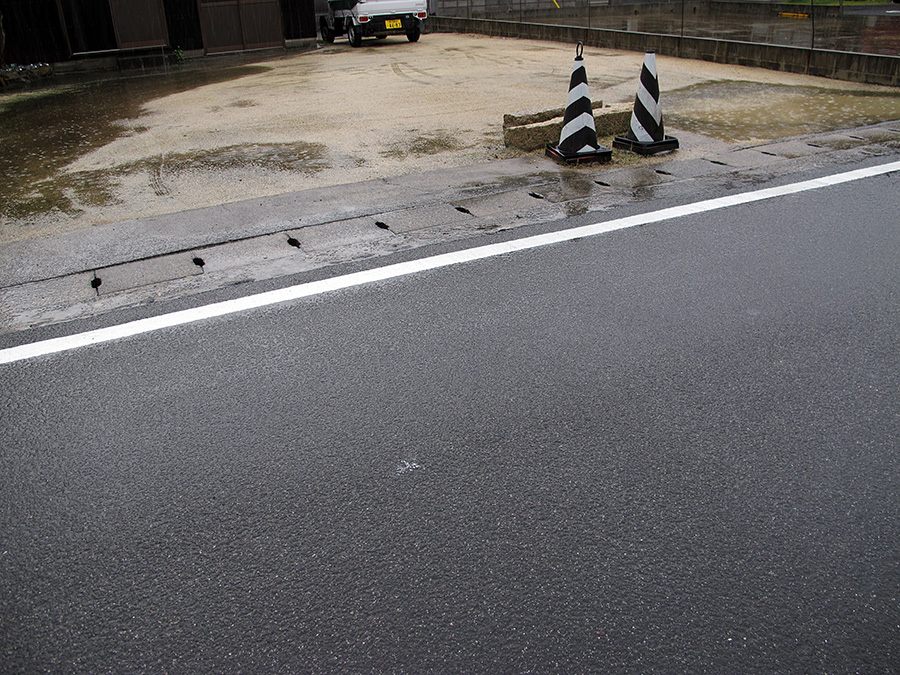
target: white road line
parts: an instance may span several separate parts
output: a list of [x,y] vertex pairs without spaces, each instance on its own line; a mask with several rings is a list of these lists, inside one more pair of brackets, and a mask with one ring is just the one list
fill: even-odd
[[679,206],[594,224],[482,246],[339,276],[148,318],[68,336],[51,339],[0,350],[0,364],[10,363],[154,331],[342,289],[454,265],[624,229],[831,186],[885,174],[900,169],[899,161],[773,188],[763,189]]

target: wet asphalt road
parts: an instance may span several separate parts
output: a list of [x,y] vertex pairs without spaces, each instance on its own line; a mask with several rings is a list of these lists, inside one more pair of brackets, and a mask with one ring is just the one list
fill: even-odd
[[0,671],[241,671],[574,672],[893,671],[900,659],[897,418],[899,207],[896,174],[446,269],[0,368]]

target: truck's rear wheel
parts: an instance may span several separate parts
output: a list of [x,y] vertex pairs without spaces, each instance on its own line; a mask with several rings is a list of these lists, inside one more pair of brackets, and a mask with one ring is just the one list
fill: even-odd
[[420,39],[421,32],[420,28],[418,24],[408,30],[406,34],[409,42],[416,42]]
[[348,28],[347,33],[349,42],[352,47],[360,47],[362,43],[362,37],[358,29],[355,25],[351,23]]

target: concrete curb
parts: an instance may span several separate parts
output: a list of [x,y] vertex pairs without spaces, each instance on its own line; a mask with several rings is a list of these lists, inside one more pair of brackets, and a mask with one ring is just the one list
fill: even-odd
[[673,198],[728,186],[750,185],[804,169],[897,154],[900,143],[900,126],[893,122],[751,146],[721,148],[694,158],[667,157],[653,163],[585,169],[561,166],[543,158],[521,158],[350,185],[340,198],[319,189],[293,193],[264,201],[254,200],[142,221],[115,224],[57,238],[24,241],[0,250],[0,269],[11,271],[0,283],[0,337],[32,327],[73,320],[120,308],[177,298],[250,281],[259,281],[456,240],[488,236],[518,227],[596,212],[606,212],[652,198]]
[[[540,149],[559,140],[563,119],[564,109],[528,115],[504,115],[503,136],[505,145],[525,151],[531,151]],[[608,136],[623,133],[627,130],[632,110],[631,104],[619,104],[615,106],[603,108],[601,103],[593,112],[598,137]],[[551,117],[549,113],[559,113]]]

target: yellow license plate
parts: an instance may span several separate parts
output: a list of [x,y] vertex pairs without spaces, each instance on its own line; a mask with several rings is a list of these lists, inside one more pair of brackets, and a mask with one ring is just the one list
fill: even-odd
[[398,19],[396,20],[385,20],[385,29],[398,29],[402,28],[402,21]]

